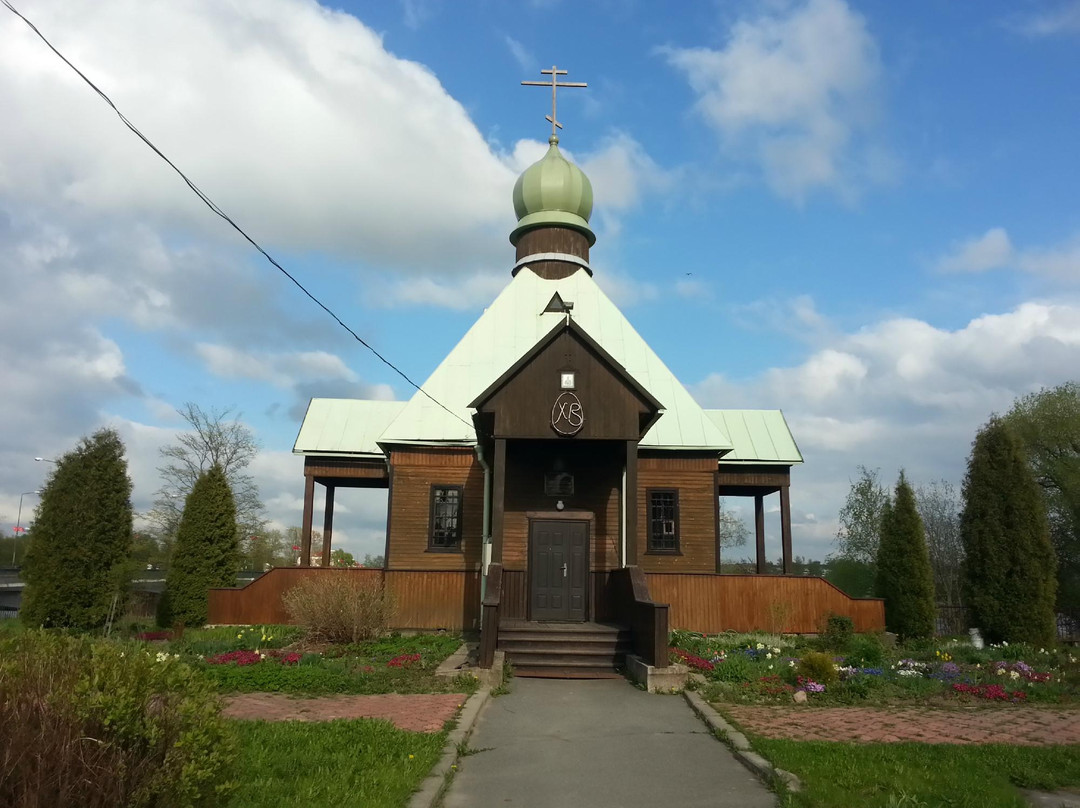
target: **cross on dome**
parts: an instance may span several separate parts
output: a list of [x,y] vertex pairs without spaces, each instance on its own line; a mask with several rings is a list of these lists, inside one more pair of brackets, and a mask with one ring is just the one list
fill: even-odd
[[558,143],[556,129],[562,129],[562,124],[558,122],[556,115],[556,98],[557,88],[564,88],[576,87],[583,88],[588,87],[587,83],[581,82],[558,82],[559,75],[567,75],[568,71],[558,69],[555,65],[550,69],[541,69],[542,74],[551,76],[551,81],[521,81],[522,86],[534,86],[551,87],[552,97],[552,114],[544,118],[552,124],[552,131],[549,142]]

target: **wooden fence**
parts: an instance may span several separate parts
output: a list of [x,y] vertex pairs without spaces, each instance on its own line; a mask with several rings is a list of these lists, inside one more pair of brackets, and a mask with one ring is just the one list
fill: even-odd
[[884,630],[884,602],[880,599],[854,599],[823,578],[792,576],[695,574],[683,573],[646,573],[648,588],[653,602],[670,604],[670,627],[712,634],[728,630],[744,632],[759,630],[777,633],[815,633],[820,631],[829,613],[850,616],[859,632]]
[[431,629],[470,630],[478,628],[480,608],[480,577],[478,571],[434,571],[301,567],[273,568],[255,581],[241,588],[211,589],[209,593],[209,623],[244,625],[271,624],[288,624],[292,622],[283,605],[283,594],[303,580],[321,575],[349,576],[384,586],[393,594],[396,606],[396,615],[390,627],[396,629]]

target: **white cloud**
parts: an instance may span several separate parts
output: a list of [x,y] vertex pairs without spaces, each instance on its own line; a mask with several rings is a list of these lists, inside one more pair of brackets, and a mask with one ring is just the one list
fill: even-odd
[[369,305],[386,307],[409,306],[443,308],[454,310],[472,310],[481,308],[490,302],[510,281],[510,262],[507,267],[496,272],[480,272],[462,278],[448,279],[433,277],[419,277],[380,285],[379,289],[372,291],[368,300]]
[[322,351],[273,353],[244,351],[230,346],[206,343],[200,343],[195,346],[196,352],[205,363],[209,371],[219,377],[263,381],[280,388],[291,388],[301,382],[313,380],[343,380],[355,382],[357,377],[338,356]]
[[1067,0],[1051,10],[1043,13],[1014,20],[1013,26],[1026,35],[1034,37],[1045,37],[1080,33],[1080,0]]
[[936,268],[945,272],[979,272],[1008,266],[1014,258],[1014,249],[1007,233],[1003,228],[992,228],[981,236],[966,241],[954,246],[950,252],[938,259]]
[[614,132],[602,140],[597,149],[583,156],[581,167],[589,178],[594,190],[596,206],[601,212],[612,213],[624,211],[635,207],[647,193],[666,191],[674,185],[675,175],[659,167],[639,142],[624,132]]
[[859,182],[887,179],[895,172],[892,159],[883,159],[884,149],[871,143],[862,149],[855,136],[871,129],[875,115],[881,66],[877,46],[862,17],[841,0],[810,0],[735,22],[724,48],[663,48],[670,63],[683,71],[698,98],[697,110],[720,135],[729,154],[758,163],[773,191],[797,202],[817,188],[831,188],[850,195]]
[[518,40],[508,34],[504,34],[503,37],[504,42],[511,55],[523,71],[531,71],[535,70],[536,64],[535,56]]
[[[224,5],[206,0],[180,4],[144,4],[115,0],[74,7],[56,0],[44,0],[33,7],[33,20],[101,86],[133,121],[254,236],[282,248],[318,250],[401,268],[458,266],[509,226],[512,172],[489,147],[463,108],[424,66],[389,54],[378,35],[352,16],[300,0],[242,0]],[[219,237],[228,233],[162,162],[122,126],[113,113],[19,21],[8,14],[0,28],[0,106],[19,126],[0,127],[0,193],[32,204],[73,206],[87,215],[134,212],[155,222],[176,222]]]
[[1002,228],[993,228],[983,235],[958,244],[936,261],[937,270],[945,272],[977,272],[1005,268],[1013,268],[1059,281],[1080,281],[1080,235],[1068,242],[1050,247],[1031,247],[1019,249],[1013,245],[1006,230]]
[[910,318],[889,319],[849,334],[835,333],[829,344],[813,351],[801,364],[771,369],[741,382],[714,373],[693,388],[696,396],[705,406],[782,408],[807,464],[793,471],[792,507],[815,511],[820,522],[813,532],[800,532],[797,552],[821,558],[830,550],[828,539],[835,534],[835,518],[857,464],[881,468],[884,480],[891,481],[902,466],[916,483],[941,479],[960,481],[975,432],[993,412],[1006,412],[1016,397],[1073,378],[1080,363],[1080,304],[1027,302],[1006,313],[984,315],[953,331]]

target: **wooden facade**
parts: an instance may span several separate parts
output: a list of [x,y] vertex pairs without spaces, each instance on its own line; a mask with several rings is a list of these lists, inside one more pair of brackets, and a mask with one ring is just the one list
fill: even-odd
[[396,612],[390,627],[394,629],[451,630],[466,631],[479,629],[480,603],[480,571],[393,570],[344,568],[293,567],[273,569],[244,587],[233,589],[211,589],[209,593],[209,623],[229,625],[290,624],[294,622],[284,607],[282,595],[308,577],[329,575],[349,576],[387,587],[393,596]]
[[[645,593],[654,603],[667,604],[669,627],[713,634],[725,631],[767,631],[781,633],[817,633],[825,616],[835,614],[850,616],[859,632],[884,630],[883,600],[852,598],[822,579],[805,577],[676,573],[648,573],[644,575]],[[209,599],[209,622],[213,624],[287,624],[292,622],[282,603],[282,594],[306,578],[321,575],[352,575],[390,588],[398,607],[391,628],[435,630],[478,630],[481,610],[479,571],[387,570],[359,569],[277,568],[241,589],[211,589]],[[627,569],[591,572],[591,603],[588,618],[598,622],[618,621],[625,613],[622,575]],[[528,590],[525,570],[500,573],[500,620],[527,620]]]

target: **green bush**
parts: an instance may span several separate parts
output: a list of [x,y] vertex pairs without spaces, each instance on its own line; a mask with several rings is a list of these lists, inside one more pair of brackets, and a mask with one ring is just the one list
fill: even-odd
[[961,534],[965,551],[965,599],[973,621],[991,642],[1049,644],[1055,639],[1056,557],[1050,540],[1045,501],[1026,458],[1023,446],[1006,422],[994,418],[979,432],[973,446],[963,490],[964,508],[961,520]]
[[380,579],[363,570],[325,570],[309,577],[285,593],[283,600],[286,609],[292,618],[303,626],[309,639],[316,642],[353,643],[377,638],[386,632],[395,608],[392,595],[382,584]]
[[28,630],[0,640],[0,762],[0,806],[152,806],[164,808],[219,805],[227,799],[233,787],[226,781],[236,753],[210,682],[172,656],[135,645]]
[[851,618],[847,616],[830,613],[825,622],[825,626],[820,638],[824,646],[839,652],[845,651],[854,634],[854,624]]
[[901,472],[892,502],[886,506],[882,520],[877,560],[877,594],[885,600],[885,618],[887,629],[901,637],[933,637],[935,625],[935,594],[932,569],[925,537],[925,530],[917,509],[914,494],[903,472]]
[[806,653],[799,661],[796,666],[796,670],[799,675],[824,685],[828,685],[837,681],[838,676],[833,658],[829,655],[824,653],[811,651]]
[[187,498],[179,526],[164,595],[159,602],[158,623],[166,627],[177,624],[189,627],[201,627],[207,621],[208,589],[216,587],[231,587],[235,585],[239,562],[235,503],[225,473],[216,465],[199,476]]
[[21,617],[27,625],[88,630],[103,627],[111,611],[118,619],[123,613],[125,596],[132,569],[130,561],[132,534],[131,482],[128,476],[123,443],[115,430],[102,430],[81,441],[75,450],[61,456],[44,488],[24,564],[25,589]]
[[884,666],[885,660],[885,650],[880,639],[876,635],[868,634],[854,635],[849,643],[845,661],[847,665],[862,668],[880,668]]
[[720,681],[741,683],[756,680],[760,674],[758,665],[748,656],[736,650],[728,653],[725,661],[716,663],[710,678]]

